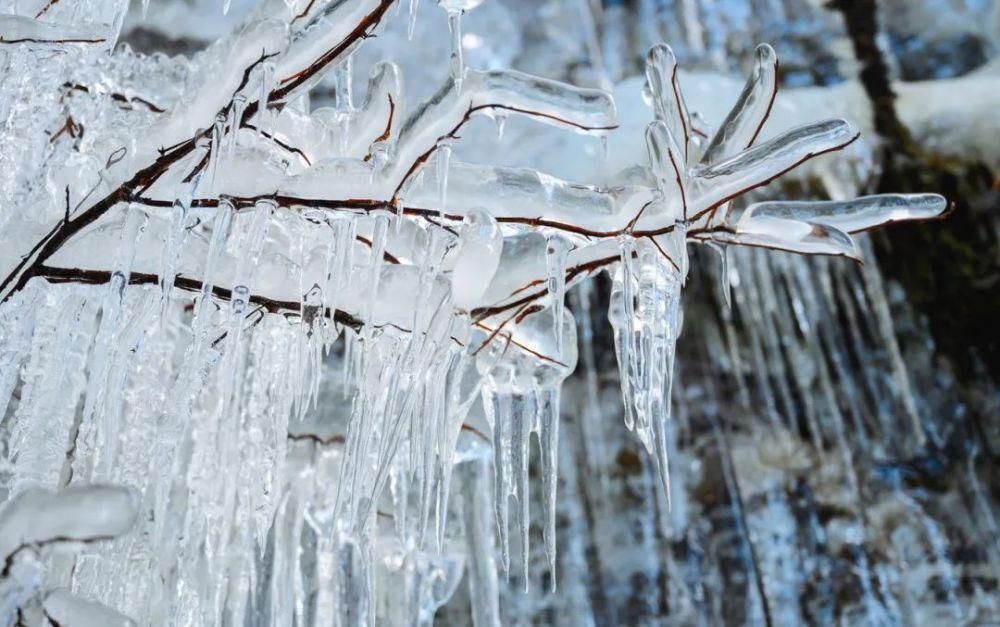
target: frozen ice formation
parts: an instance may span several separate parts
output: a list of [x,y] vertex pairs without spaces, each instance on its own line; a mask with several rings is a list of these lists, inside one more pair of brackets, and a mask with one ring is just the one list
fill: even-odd
[[[768,46],[758,47],[754,69],[734,108],[714,132],[685,106],[672,49],[656,44],[646,58],[647,158],[600,185],[568,181],[532,169],[463,163],[451,153],[472,118],[522,116],[572,132],[606,136],[618,126],[611,95],[517,72],[465,67],[460,18],[479,1],[441,1],[453,33],[450,67],[431,98],[407,112],[400,70],[390,62],[373,67],[363,103],[353,102],[351,54],[394,15],[394,0],[265,0],[233,32],[189,60],[119,51],[107,56],[126,9],[81,5],[87,20],[52,7],[39,16],[4,16],[2,100],[5,145],[0,176],[0,351],[0,423],[9,433],[7,500],[0,516],[1,621],[38,611],[59,624],[244,624],[428,624],[467,571],[476,625],[499,624],[497,568],[510,575],[513,517],[523,573],[529,563],[531,438],[537,439],[545,553],[554,573],[560,389],[577,364],[577,325],[565,305],[567,291],[603,271],[613,277],[608,319],[613,329],[627,423],[653,455],[667,493],[673,365],[691,242],[859,258],[853,234],[890,222],[939,216],[947,202],[935,195],[873,196],[850,201],[739,203],[740,199],[817,156],[847,147],[859,134],[843,119],[810,123],[757,143],[776,96],[776,53]],[[308,92],[329,74],[336,87],[334,106],[312,109]],[[85,545],[71,570],[51,543]]]

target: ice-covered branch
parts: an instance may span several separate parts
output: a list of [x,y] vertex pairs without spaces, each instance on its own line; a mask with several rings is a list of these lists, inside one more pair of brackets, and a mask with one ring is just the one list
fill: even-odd
[[[684,98],[676,58],[667,45],[654,45],[648,56],[644,95],[651,110],[635,141],[646,149],[600,180],[571,180],[486,159],[483,164],[450,158],[475,117],[520,116],[568,132],[600,136],[622,133],[612,95],[509,70],[478,70],[464,67],[461,13],[479,4],[476,0],[440,0],[451,28],[451,62],[441,86],[415,108],[409,103],[399,68],[390,62],[373,66],[364,101],[356,107],[353,94],[354,52],[390,17],[391,0],[265,0],[229,35],[185,62],[132,57],[93,76],[65,69],[52,79],[53,92],[25,110],[49,111],[37,163],[20,165],[10,187],[14,210],[0,212],[4,233],[15,234],[0,251],[0,400],[11,415],[16,451],[11,507],[0,514],[0,555],[9,564],[54,538],[85,540],[123,533],[139,504],[115,507],[99,499],[131,499],[132,492],[72,491],[77,482],[120,482],[142,494],[141,528],[121,554],[95,547],[98,569],[84,565],[72,575],[74,588],[100,595],[104,572],[155,572],[157,577],[130,577],[120,585],[143,621],[244,624],[251,609],[277,624],[370,623],[385,604],[373,597],[404,581],[406,603],[390,603],[393,615],[425,622],[455,587],[462,560],[450,561],[455,546],[469,559],[475,597],[496,595],[492,528],[499,530],[500,562],[509,569],[511,516],[521,531],[522,567],[527,571],[530,555],[529,439],[539,438],[545,554],[554,572],[561,383],[576,369],[576,319],[566,310],[566,292],[603,272],[612,278],[608,317],[614,336],[626,421],[655,459],[656,473],[669,495],[673,364],[683,323],[681,296],[689,272],[688,244],[731,244],[813,254],[860,257],[852,234],[901,220],[939,217],[947,203],[935,195],[872,196],[851,201],[759,201],[767,185],[814,157],[847,147],[858,135],[848,121],[800,123],[762,142],[762,127],[777,110],[777,57],[768,45],[757,50],[753,71],[719,130],[712,134]],[[38,524],[25,528],[24,513],[40,502],[59,508],[51,492],[36,492],[28,486],[57,475],[71,482],[70,496],[92,499],[96,515],[83,528],[68,509],[62,522],[36,511]],[[56,590],[38,597],[34,606],[52,621],[68,614],[101,614]],[[28,41],[15,44],[29,58],[56,47],[61,54],[87,55],[86,46]],[[311,109],[308,92],[332,72],[333,106]],[[305,595],[303,541],[310,543],[315,595]],[[493,460],[493,499],[482,498],[483,464]],[[132,73],[148,67],[151,89],[133,89]],[[450,506],[452,474],[457,472],[462,508]],[[24,32],[49,27],[13,21]],[[448,525],[457,508],[465,526]]]

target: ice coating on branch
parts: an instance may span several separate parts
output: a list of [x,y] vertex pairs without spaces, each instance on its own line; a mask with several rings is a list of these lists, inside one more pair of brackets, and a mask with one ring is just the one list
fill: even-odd
[[0,16],[0,43],[7,45],[27,44],[36,49],[58,50],[67,46],[105,45],[107,41],[109,26],[105,24],[83,24],[75,26],[45,22],[22,15],[5,14]]
[[[120,51],[88,72],[89,44],[69,41],[11,42],[7,33],[82,35],[99,29],[2,18],[11,67],[52,69],[52,90],[12,85],[14,131],[28,112],[37,119],[38,150],[18,134],[5,135],[11,144],[33,149],[31,159],[6,161],[0,224],[12,237],[0,251],[0,401],[0,425],[10,433],[2,494],[12,494],[0,517],[0,555],[20,554],[6,610],[16,611],[37,596],[40,572],[64,573],[76,599],[54,590],[36,603],[60,623],[128,623],[244,624],[252,616],[277,624],[428,624],[466,574],[475,625],[500,623],[497,559],[509,573],[512,544],[524,587],[529,586],[531,490],[540,495],[543,542],[551,586],[580,587],[555,570],[582,558],[581,546],[556,546],[562,385],[578,361],[576,309],[590,309],[590,279],[606,271],[613,276],[608,316],[613,329],[627,423],[652,455],[663,489],[678,485],[667,460],[678,451],[672,401],[676,345],[683,323],[679,300],[689,269],[688,242],[765,247],[810,254],[859,256],[851,234],[892,221],[936,217],[946,209],[940,196],[880,196],[840,202],[759,202],[742,211],[739,199],[812,157],[850,143],[854,130],[840,120],[805,125],[753,147],[774,96],[776,61],[770,47],[761,46],[744,92],[707,147],[707,124],[686,107],[670,47],[655,45],[647,57],[647,99],[653,109],[642,155],[600,182],[561,179],[538,169],[459,159],[465,127],[477,114],[495,118],[500,130],[510,115],[607,140],[619,122],[610,94],[513,71],[465,67],[459,19],[479,1],[440,1],[452,24],[452,69],[428,101],[408,106],[400,69],[389,61],[363,68],[356,52],[393,14],[391,0],[261,3],[232,33],[186,61]],[[588,386],[587,437],[600,437],[600,398],[589,316],[580,328]],[[68,568],[33,550],[52,538],[88,543],[88,554]],[[334,102],[312,109],[309,91],[329,75]],[[531,434],[539,444],[538,486],[531,488]],[[370,72],[364,100],[353,95],[352,74]],[[115,545],[89,541],[122,534],[134,523],[137,531]],[[589,42],[596,72],[604,72],[600,48]],[[686,510],[674,495],[671,520],[683,520]],[[597,40],[591,9],[586,6],[588,40]],[[775,351],[776,338],[755,339]],[[88,480],[128,487],[87,486]]]
[[726,156],[750,147],[754,142],[767,118],[774,101],[777,90],[777,57],[771,45],[761,44],[756,50],[753,68],[739,99],[727,117],[722,122],[704,152],[701,160],[702,164],[710,164]]
[[646,71],[646,82],[647,95],[654,110],[656,119],[666,124],[670,134],[681,148],[681,152],[685,160],[687,159],[691,135],[689,115],[683,99],[677,79],[677,60],[671,48],[664,44],[657,44],[651,48],[647,56]]
[[0,556],[4,562],[9,560],[19,551],[57,543],[83,543],[110,539],[120,536],[130,529],[137,514],[136,496],[130,489],[116,486],[91,486],[77,485],[55,492],[39,488],[27,489],[5,503],[0,515]]
[[[841,255],[853,258],[860,258],[860,252],[852,238],[848,234],[833,226],[770,216],[756,216],[745,220],[741,219],[732,238],[733,242],[745,245],[757,246],[807,254]],[[719,241],[727,241],[724,236],[720,235],[715,238]]]
[[43,603],[44,611],[47,618],[54,623],[71,627],[131,627],[137,624],[134,620],[114,610],[95,602],[79,599],[63,588],[48,592]]
[[812,157],[841,148],[854,141],[858,135],[852,126],[844,120],[829,120],[796,128],[763,143],[695,170],[695,186],[692,192],[692,199],[696,207],[709,207],[728,200],[768,182],[792,169]]
[[765,217],[789,220],[799,220],[820,223],[837,228],[848,233],[857,233],[879,225],[899,221],[937,218],[947,209],[945,198],[934,194],[906,195],[885,194],[876,196],[869,196],[847,201],[782,201],[755,203],[749,206],[740,216],[740,224]]

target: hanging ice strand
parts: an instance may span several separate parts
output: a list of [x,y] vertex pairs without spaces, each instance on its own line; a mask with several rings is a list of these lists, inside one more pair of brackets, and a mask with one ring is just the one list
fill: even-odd
[[441,140],[437,146],[436,151],[436,170],[438,190],[438,204],[437,211],[439,215],[444,215],[447,211],[447,201],[448,183],[452,148],[448,140]]
[[461,18],[462,14],[461,10],[448,9],[448,16],[449,28],[451,39],[451,45],[450,62],[451,72],[457,91],[461,92],[464,75],[464,61],[462,47]]
[[261,63],[260,70],[260,94],[258,102],[257,119],[257,135],[259,139],[269,134],[270,126],[270,122],[269,97],[275,81],[275,64],[266,60]]
[[343,156],[347,154],[351,130],[351,123],[354,115],[353,92],[353,55],[349,55],[334,71],[335,87],[335,101],[334,106],[340,132],[340,151]]
[[556,558],[556,504],[557,506],[560,395],[563,382],[576,368],[578,357],[577,337],[575,319],[564,307],[560,307],[561,319],[556,323],[555,339],[560,352],[557,360],[547,361],[535,372],[534,383],[536,414],[535,426],[541,455],[544,518],[543,537],[550,575],[551,590],[555,591],[557,583]]
[[[479,352],[477,365],[485,375],[482,389],[483,403],[488,421],[493,429],[495,493],[495,507],[504,569],[509,574],[508,500],[512,495],[518,502],[517,518],[521,537],[522,584],[528,588],[529,536],[529,442],[532,432],[537,435],[541,456],[544,514],[544,541],[554,587],[556,557],[555,534],[556,495],[558,478],[559,417],[560,391],[564,379],[575,369],[577,358],[575,321],[569,312],[562,308],[563,320],[558,325],[549,311],[538,311],[524,317],[509,331],[503,331],[491,340],[490,345]],[[563,344],[563,354],[556,356],[558,344]],[[562,337],[555,335],[558,327]]]
[[687,165],[690,121],[676,82],[676,61],[668,46],[654,46],[647,59],[646,99],[654,109],[656,120],[647,127],[646,140],[650,168],[657,182],[657,196],[644,206],[630,226],[635,226],[642,217],[670,225],[661,234],[636,240],[628,234],[620,236],[621,251],[619,269],[615,272],[608,319],[614,328],[627,426],[634,429],[648,451],[654,455],[669,505],[670,495],[666,421],[670,416],[674,355],[681,324],[680,291],[687,269],[686,232],[688,185]]
[[111,278],[105,291],[100,322],[91,358],[90,373],[80,429],[80,454],[82,474],[90,479],[97,470],[97,466],[110,467],[118,442],[115,436],[117,425],[107,424],[113,412],[103,411],[108,395],[108,379],[116,353],[121,350],[118,338],[123,326],[124,300],[139,242],[142,238],[149,219],[140,205],[129,205],[126,210]]
[[171,212],[171,219],[166,244],[164,248],[160,277],[162,293],[161,310],[161,322],[165,320],[165,315],[170,302],[176,276],[176,268],[186,237],[188,216],[194,196],[198,190],[206,167],[203,161],[213,151],[212,140],[207,137],[201,137],[190,160],[192,169],[185,182],[181,184],[181,196],[175,199]]
[[547,238],[546,247],[547,287],[548,295],[551,302],[552,314],[555,326],[556,348],[557,355],[561,356],[563,352],[563,322],[565,307],[566,268],[567,257],[572,245],[560,235],[554,234]]
[[419,4],[419,0],[409,0],[409,11],[407,31],[407,38],[412,41],[412,40],[416,25],[417,15]]
[[438,4],[447,11],[451,41],[450,64],[452,77],[458,91],[461,91],[465,72],[461,24],[461,17],[464,12],[473,9],[482,4],[483,0],[438,0]]

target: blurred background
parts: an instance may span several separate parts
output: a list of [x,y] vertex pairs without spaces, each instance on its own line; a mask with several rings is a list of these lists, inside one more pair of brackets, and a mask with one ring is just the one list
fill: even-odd
[[[641,100],[643,61],[649,45],[663,40],[673,47],[686,71],[680,78],[691,108],[715,126],[737,96],[756,43],[770,42],[780,57],[782,92],[765,134],[796,123],[832,116],[848,117],[865,131],[863,142],[760,194],[769,198],[837,198],[874,192],[939,192],[954,202],[954,211],[943,221],[891,227],[862,239],[865,264],[755,251],[692,250],[692,272],[686,288],[671,437],[674,490],[670,509],[661,495],[653,462],[624,426],[610,331],[606,321],[607,283],[598,280],[570,295],[581,338],[581,366],[564,393],[560,484],[558,593],[548,593],[550,576],[540,542],[532,554],[532,591],[524,593],[515,573],[501,603],[509,624],[614,625],[822,624],[881,625],[1000,624],[1000,411],[998,337],[1000,318],[1000,62],[1000,2],[989,0],[487,0],[463,19],[466,62],[474,68],[506,67],[615,91],[622,123],[605,156],[599,143],[512,119],[501,138],[490,120],[475,123],[455,150],[463,160],[535,166],[583,182],[600,182],[637,157],[642,126],[650,119]],[[413,36],[408,38],[407,0],[399,16],[354,56],[355,98],[363,98],[368,70],[380,59],[402,66],[409,107],[431,94],[447,72],[448,22],[433,0],[417,3]],[[145,13],[138,4],[129,12],[120,42],[146,54],[191,55],[233,28],[254,2],[235,0],[223,16],[219,0],[152,0]],[[439,624],[466,624],[469,616],[464,585],[436,617]],[[333,99],[333,84],[312,91],[314,106]],[[723,262],[730,264],[731,303],[720,287]]]

